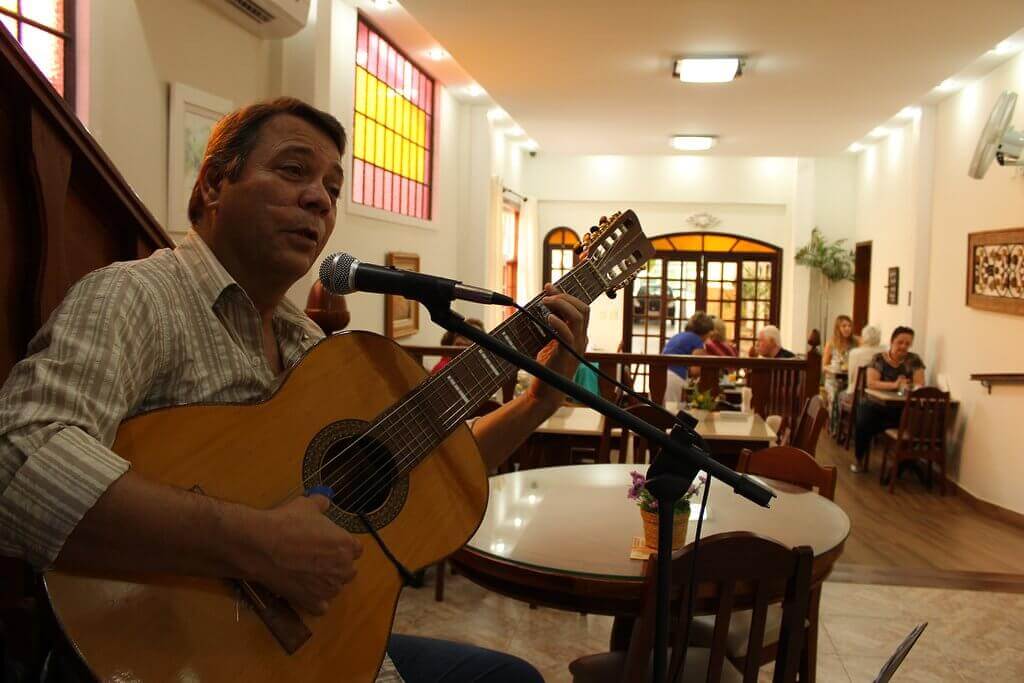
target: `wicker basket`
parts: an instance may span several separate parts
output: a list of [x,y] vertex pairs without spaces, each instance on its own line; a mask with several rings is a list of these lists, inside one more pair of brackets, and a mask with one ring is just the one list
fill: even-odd
[[[645,543],[648,548],[656,550],[658,543],[658,513],[640,509],[644,530]],[[674,515],[673,522],[672,545],[673,551],[682,548],[686,541],[686,536],[689,518],[689,513],[676,510]]]

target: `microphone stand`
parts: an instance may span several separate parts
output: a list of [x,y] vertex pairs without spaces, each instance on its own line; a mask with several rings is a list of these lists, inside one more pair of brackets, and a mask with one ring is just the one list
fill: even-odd
[[671,542],[674,505],[680,499],[700,470],[707,472],[709,478],[716,477],[733,488],[734,492],[763,507],[767,507],[775,494],[762,484],[723,465],[710,457],[701,438],[693,429],[697,420],[681,411],[685,424],[676,425],[671,436],[597,395],[577,385],[571,380],[539,363],[534,359],[465,322],[463,317],[451,309],[451,298],[436,295],[420,297],[435,323],[470,340],[516,367],[523,369],[532,375],[661,447],[661,451],[648,470],[647,488],[658,501],[659,515],[658,567],[653,682],[659,683],[663,680],[667,663],[671,568]]

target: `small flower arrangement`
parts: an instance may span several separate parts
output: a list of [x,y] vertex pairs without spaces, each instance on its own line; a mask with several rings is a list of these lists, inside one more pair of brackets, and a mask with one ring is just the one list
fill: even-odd
[[[642,511],[655,513],[658,509],[658,502],[645,487],[646,483],[646,476],[636,471],[630,472],[632,482],[628,490],[627,497],[635,502]],[[676,514],[689,511],[690,501],[700,492],[702,487],[706,482],[706,476],[702,471],[694,480],[685,494],[674,505]]]
[[690,399],[690,407],[696,409],[713,410],[717,404],[717,400],[715,396],[713,396],[710,389],[703,392],[698,391],[693,393]]

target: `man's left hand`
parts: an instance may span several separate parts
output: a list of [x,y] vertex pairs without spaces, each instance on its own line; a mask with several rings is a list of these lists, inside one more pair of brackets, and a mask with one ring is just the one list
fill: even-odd
[[[548,323],[562,339],[581,355],[585,352],[587,344],[587,329],[589,318],[589,306],[577,298],[559,291],[552,284],[546,284],[544,290],[546,295],[542,301],[552,313],[548,317]],[[538,353],[537,360],[551,369],[571,379],[578,365],[578,360],[566,350],[556,341],[552,341]],[[535,378],[527,392],[548,411],[553,412],[563,400],[564,394]]]

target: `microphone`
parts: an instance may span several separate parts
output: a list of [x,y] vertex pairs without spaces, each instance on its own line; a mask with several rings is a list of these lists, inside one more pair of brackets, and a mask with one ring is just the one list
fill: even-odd
[[325,258],[320,266],[320,279],[324,287],[333,294],[346,294],[356,291],[398,295],[430,305],[442,301],[449,302],[456,299],[479,303],[513,306],[515,302],[509,297],[486,289],[465,285],[456,280],[389,267],[385,267],[364,263],[344,252],[337,252]]

